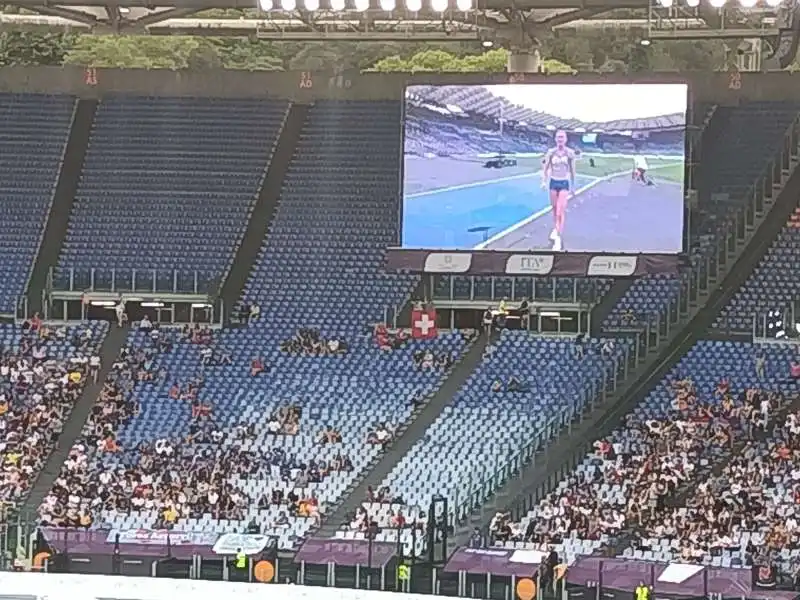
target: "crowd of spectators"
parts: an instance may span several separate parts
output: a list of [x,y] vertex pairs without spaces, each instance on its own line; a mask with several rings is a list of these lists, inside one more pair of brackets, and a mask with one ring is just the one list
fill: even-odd
[[343,355],[347,353],[348,349],[347,343],[342,340],[333,338],[329,339],[323,338],[319,330],[311,328],[303,328],[298,330],[294,336],[280,343],[280,350],[285,353],[298,356],[332,356]]
[[654,539],[668,541],[676,556],[686,562],[700,562],[707,556],[719,556],[726,551],[733,553],[744,564],[751,564],[760,559],[769,558],[785,549],[800,550],[800,512],[798,508],[800,500],[800,411],[790,412],[782,423],[772,423],[771,412],[782,402],[777,395],[751,393],[753,403],[762,403],[753,413],[755,428],[748,432],[745,443],[730,458],[720,474],[699,481],[683,506],[665,509],[648,522],[643,532]]
[[[272,527],[290,527],[290,517],[308,517],[319,525],[322,508],[312,488],[334,472],[347,472],[353,469],[352,459],[342,450],[328,460],[300,460],[292,453],[291,445],[271,444],[260,447],[252,443],[258,439],[257,429],[251,422],[224,429],[216,424],[210,402],[203,399],[204,378],[202,371],[168,385],[165,401],[184,402],[191,416],[188,435],[174,438],[161,438],[128,448],[117,438],[122,426],[139,412],[135,386],[142,382],[167,383],[166,374],[158,365],[161,354],[172,352],[176,344],[196,342],[183,331],[154,328],[147,336],[137,336],[135,343],[123,349],[115,362],[79,439],[72,448],[52,489],[39,509],[43,525],[88,527],[102,522],[102,513],[128,514],[140,513],[149,527],[170,529],[183,519],[199,519],[206,515],[219,519],[242,520],[251,508],[281,507]],[[291,402],[275,410],[267,424],[267,431],[273,435],[290,436],[299,434],[303,412],[299,402]],[[253,496],[252,491],[236,483],[250,478],[269,481],[269,491]],[[320,434],[320,443],[339,444],[342,436],[330,427]],[[114,454],[112,462],[103,458]]]
[[18,330],[13,328],[14,341],[11,346],[0,349],[0,459],[2,463],[0,474],[0,507],[15,504],[24,499],[30,490],[54,447],[67,419],[87,383],[96,378],[100,368],[100,361],[97,351],[101,340],[99,334],[88,327],[69,328],[47,326],[35,315]]
[[411,338],[410,333],[406,330],[401,328],[397,329],[389,329],[386,324],[380,323],[374,326],[373,333],[373,337],[376,345],[383,351],[388,352],[403,347]]
[[645,530],[664,526],[664,518],[672,510],[664,505],[667,497],[696,483],[701,472],[705,472],[715,459],[722,459],[732,451],[734,442],[758,439],[769,427],[771,415],[784,403],[779,395],[752,389],[734,396],[727,381],[720,381],[712,398],[699,397],[691,378],[669,383],[672,400],[670,411],[661,418],[642,419],[635,414],[628,415],[627,421],[614,438],[597,440],[594,445],[594,454],[560,487],[541,501],[521,523],[513,523],[507,515],[498,514],[489,532],[495,541],[526,541],[545,547],[574,535],[584,540],[598,540],[605,535],[616,535],[629,527]]

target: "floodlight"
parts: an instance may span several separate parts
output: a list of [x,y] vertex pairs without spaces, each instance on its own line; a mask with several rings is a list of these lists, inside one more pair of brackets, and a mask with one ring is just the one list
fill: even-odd
[[743,8],[752,8],[756,5],[758,0],[739,0],[740,3]]
[[396,0],[380,0],[379,3],[381,9],[387,12],[390,12],[396,9]]
[[766,0],[767,5],[774,8],[780,5],[782,1],[783,0]]
[[434,11],[439,12],[443,12],[447,10],[448,6],[448,0],[431,0],[431,7]]
[[315,11],[319,9],[320,5],[320,0],[303,0],[303,2],[305,9],[311,11]]
[[331,9],[334,11],[341,11],[345,10],[346,6],[345,0],[330,0]]
[[695,8],[699,6],[700,2],[700,0],[687,0],[687,5],[690,7]]
[[414,12],[419,12],[422,7],[422,0],[406,0],[406,6],[409,11]]
[[369,8],[369,0],[355,0],[354,4],[357,11],[363,12],[368,10]]
[[272,10],[274,5],[272,0],[259,0],[259,6],[262,11],[268,11]]
[[721,8],[725,5],[726,1],[727,0],[709,0],[711,6],[715,8]]
[[456,4],[458,9],[459,10],[465,12],[469,11],[473,9],[473,5],[472,0],[457,0]]
[[283,11],[292,11],[296,10],[297,6],[296,0],[280,0],[280,4]]
[[658,2],[662,7],[667,8],[671,7],[673,4],[673,0],[658,0]]

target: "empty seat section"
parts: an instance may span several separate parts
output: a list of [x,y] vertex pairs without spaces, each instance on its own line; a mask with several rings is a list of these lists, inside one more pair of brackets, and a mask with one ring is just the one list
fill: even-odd
[[37,253],[51,205],[69,132],[75,101],[71,96],[20,95],[0,94],[0,199],[4,214],[0,222],[0,251],[3,257],[0,272],[3,284],[0,288],[0,313],[13,313],[19,296],[23,295]]
[[288,107],[286,101],[177,98],[114,97],[103,100],[99,105],[61,259],[59,275],[63,284],[70,268],[75,270],[76,286],[84,290],[90,283],[90,271],[95,268],[95,287],[110,286],[113,268],[115,285],[123,290],[133,287],[133,270],[137,270],[136,289],[151,288],[155,269],[160,289],[173,289],[174,271],[178,271],[181,288],[192,284],[194,271],[206,287],[224,276],[245,229],[251,208],[258,194]]

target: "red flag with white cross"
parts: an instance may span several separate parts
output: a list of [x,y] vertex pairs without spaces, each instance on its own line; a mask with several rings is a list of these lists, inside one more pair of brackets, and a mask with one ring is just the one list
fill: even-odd
[[433,339],[437,337],[438,332],[436,322],[436,310],[432,308],[426,309],[416,309],[412,311],[411,328],[413,338],[418,339]]

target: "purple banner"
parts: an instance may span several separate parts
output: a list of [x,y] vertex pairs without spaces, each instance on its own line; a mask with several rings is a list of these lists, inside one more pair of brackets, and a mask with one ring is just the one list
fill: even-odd
[[679,255],[651,254],[608,254],[512,252],[502,251],[439,251],[390,248],[387,252],[386,264],[388,270],[440,274],[528,276],[563,276],[612,278],[617,277],[637,277],[657,273],[676,273],[681,262]]
[[531,552],[525,551],[499,549],[458,548],[444,567],[444,571],[452,573],[462,571],[473,574],[490,574],[498,576],[533,577],[538,569],[538,561],[534,564],[530,563]]
[[396,554],[397,545],[389,542],[374,542],[370,545],[367,540],[347,540],[331,539],[327,540],[313,539],[308,539],[296,554],[294,559],[296,563],[303,562],[311,564],[325,564],[332,563],[343,566],[366,566],[370,564],[370,550],[372,555],[371,564],[375,567],[384,567]]
[[[42,533],[48,544],[55,550],[62,553],[79,554],[112,555],[115,545],[109,530],[91,530],[91,531],[55,528],[42,528]],[[169,556],[180,559],[191,559],[192,556],[197,555],[207,558],[221,558],[212,551],[213,544],[201,544],[193,543],[181,533],[176,532],[174,542],[171,533],[163,532],[164,540],[161,544],[154,538],[145,543],[119,543],[119,549],[121,556],[145,556],[157,558]],[[169,537],[169,544],[165,541]],[[120,535],[121,540],[126,539]]]
[[725,597],[787,599],[795,598],[798,593],[754,588],[752,584],[752,571],[748,568],[733,568],[697,567],[697,572],[683,579],[681,575],[663,577],[668,569],[675,569],[677,565],[613,558],[602,558],[589,557],[580,559],[567,569],[567,583],[584,586],[594,586],[600,583],[605,588],[633,592],[641,582],[653,586],[656,596],[702,596],[706,594],[719,594]]

